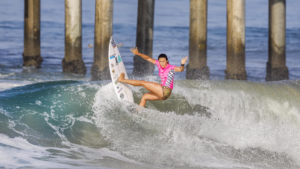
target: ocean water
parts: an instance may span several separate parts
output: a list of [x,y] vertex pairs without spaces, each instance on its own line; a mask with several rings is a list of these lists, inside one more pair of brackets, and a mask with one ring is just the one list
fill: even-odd
[[[300,61],[300,15],[298,11],[300,1],[294,0],[287,1],[286,57],[290,80],[274,82],[265,82],[266,64],[268,57],[268,1],[254,0],[246,1],[246,69],[249,81],[224,80],[226,65],[226,1],[208,1],[208,66],[210,70],[210,80],[185,80],[185,72],[177,74],[172,95],[167,101],[148,102],[145,109],[135,104],[123,102],[117,99],[110,81],[90,81],[90,71],[93,61],[93,48],[87,48],[88,44],[94,44],[95,1],[82,1],[83,25],[83,59],[88,71],[86,75],[62,74],[61,61],[64,56],[64,0],[41,1],[41,54],[44,60],[41,69],[22,68],[24,12],[24,0],[1,0],[0,5],[0,168],[94,168],[109,169],[113,168],[138,169],[166,168],[185,169],[249,169],[287,169],[300,168],[300,69],[299,65]],[[153,51],[153,58],[164,52],[169,56],[171,64],[179,65],[181,58],[188,55],[189,19],[189,1],[175,0],[160,0],[155,2],[155,11]],[[130,78],[136,78],[131,75],[133,68],[133,56],[129,50],[136,44],[137,1],[121,0],[114,0],[113,35],[117,43],[124,43],[120,50]],[[133,91],[135,103],[139,102],[146,90],[140,87],[133,87]],[[159,82],[155,68],[155,74],[140,79]],[[132,113],[132,108],[140,109],[139,113]]]

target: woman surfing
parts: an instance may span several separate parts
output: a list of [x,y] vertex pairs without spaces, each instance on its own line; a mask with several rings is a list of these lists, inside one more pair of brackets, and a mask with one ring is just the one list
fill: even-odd
[[181,61],[181,66],[179,67],[174,66],[169,64],[167,55],[163,54],[158,55],[158,60],[153,59],[146,55],[139,52],[137,48],[138,47],[135,47],[130,50],[133,54],[139,56],[148,61],[154,64],[158,67],[159,71],[159,76],[161,79],[161,85],[153,82],[150,82],[138,80],[134,80],[124,79],[125,74],[121,73],[119,78],[118,79],[119,82],[126,83],[135,86],[142,86],[148,90],[150,92],[143,95],[139,105],[143,107],[145,107],[146,101],[149,100],[165,100],[169,98],[172,92],[175,73],[176,72],[180,72],[184,71],[184,66],[187,60],[188,56],[184,57]]

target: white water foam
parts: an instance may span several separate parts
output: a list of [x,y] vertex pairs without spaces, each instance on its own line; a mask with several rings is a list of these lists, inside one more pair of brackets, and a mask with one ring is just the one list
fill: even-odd
[[[121,104],[129,105],[116,100],[114,96],[112,85],[107,85],[98,91],[95,97],[94,109],[96,117],[95,121],[101,130],[101,132],[113,145],[116,150],[138,161],[159,165],[174,166],[185,166],[192,167],[205,166],[222,167],[227,166],[232,167],[232,165],[223,160],[218,162],[215,159],[210,153],[210,148],[206,147],[212,141],[199,138],[198,134],[200,131],[201,125],[197,125],[206,119],[201,116],[177,115],[171,112],[167,114],[154,110],[144,109],[138,114],[126,113],[126,106],[121,106]],[[188,135],[192,132],[196,135]],[[124,117],[124,113],[129,116]],[[132,121],[129,119],[123,119],[129,117]],[[121,112],[117,110],[121,108]],[[100,97],[104,95],[107,97]],[[122,119],[122,121],[116,121]]]
[[47,153],[46,148],[38,146],[33,145],[28,142],[24,139],[19,137],[15,138],[10,138],[6,135],[0,134],[0,139],[1,137],[0,144],[0,156],[1,162],[0,167],[8,168],[25,167],[23,166],[32,167],[39,167],[46,168],[50,166],[53,167],[69,167],[66,165],[60,164],[42,160],[38,159],[42,159],[51,155],[52,154],[48,152]]
[[[27,140],[20,137],[10,138],[6,135],[0,134],[0,167],[9,168],[27,167],[44,168],[83,168],[90,168],[109,169],[105,167],[99,167],[99,162],[104,163],[100,161],[108,157],[110,158],[132,163],[137,163],[129,159],[114,151],[112,151],[106,148],[97,149],[89,148],[89,147],[72,144],[70,148],[47,147],[43,147],[31,144]],[[74,154],[75,152],[77,159],[68,158]],[[117,166],[117,165],[107,163],[106,165]],[[66,144],[70,145],[69,143]]]
[[239,167],[252,168],[298,168],[300,157],[299,150],[300,146],[299,129],[300,125],[298,116],[299,107],[286,101],[282,102],[279,97],[275,97],[270,93],[268,85],[245,82],[221,83],[225,86],[220,87],[219,81],[195,81],[193,82],[187,81],[178,84],[174,87],[173,94],[184,96],[191,106],[199,104],[208,108],[211,114],[210,118],[199,114],[189,115],[179,115],[174,112],[164,113],[154,109],[143,109],[137,114],[133,114],[125,108],[131,104],[122,102],[116,99],[111,85],[103,86],[96,94],[93,109],[95,113],[95,121],[101,132],[112,144],[114,149],[134,160],[158,165],[184,167],[215,167],[220,168],[224,167],[233,168]]
[[15,87],[24,86],[26,85],[35,83],[36,82],[28,81],[18,81],[7,80],[3,81],[0,81],[0,91],[1,91],[13,88]]
[[4,78],[14,75],[16,73],[12,72],[14,73],[10,73],[6,74],[0,73],[0,78]]
[[[182,93],[190,104],[200,104],[204,106],[209,107],[214,118],[219,120],[215,123],[207,123],[202,133],[203,136],[226,144],[237,150],[248,151],[247,149],[258,149],[276,157],[277,162],[273,164],[273,167],[288,168],[299,168],[300,160],[300,127],[299,108],[298,103],[300,96],[294,98],[287,91],[291,88],[280,85],[276,86],[271,84],[260,84],[248,82],[237,82],[229,81],[220,87],[218,83],[211,83],[207,81],[201,84],[209,83],[208,88],[200,86],[193,89],[177,85],[175,93]],[[266,159],[265,163],[273,163],[272,158]],[[256,152],[258,156],[262,156],[260,152]],[[248,158],[254,158],[250,156]]]

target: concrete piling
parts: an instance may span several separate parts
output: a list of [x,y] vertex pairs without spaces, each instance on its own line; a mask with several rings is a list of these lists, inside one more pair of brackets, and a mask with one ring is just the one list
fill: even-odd
[[209,68],[207,65],[207,0],[190,0],[190,15],[189,48],[189,63],[187,66],[186,78],[189,79],[209,79]]
[[28,67],[42,68],[41,67],[41,62],[42,64],[43,59],[40,54],[41,54],[40,45],[40,0],[25,0],[24,9],[24,20],[25,18],[24,25],[24,43],[23,62],[23,66]]
[[94,51],[94,62],[91,69],[91,80],[95,81],[100,80],[105,80],[110,79],[109,67],[108,62],[108,50],[110,38],[112,36],[113,20],[113,0],[96,0],[96,4],[95,25]]
[[[227,0],[227,60],[225,74],[225,79],[247,80],[247,75],[245,67],[245,0]],[[187,66],[186,79],[209,79],[210,71],[207,65],[207,16],[208,0],[190,0],[189,54],[189,63]],[[266,64],[266,81],[272,81],[289,79],[289,71],[286,65],[286,0],[269,0],[269,38],[268,61]],[[82,58],[82,0],[65,0],[65,56],[62,61],[63,72],[82,74],[86,74],[86,68]],[[113,18],[113,0],[96,0],[94,52],[94,62],[91,68],[91,80],[105,80],[110,79],[108,60],[108,48],[110,37],[112,36]],[[40,0],[24,0],[24,39],[23,66],[40,68],[43,60],[41,56],[40,41]],[[138,6],[136,44],[140,52],[152,58],[153,42],[154,14],[155,0],[138,0]],[[133,75],[140,76],[149,75],[153,73],[154,69],[154,65],[146,61],[139,56],[134,56],[134,64]]]
[[266,81],[272,81],[289,79],[289,73],[288,69],[286,65],[286,1],[284,0],[269,0],[269,47],[268,60],[266,68]]
[[[146,54],[147,56],[152,57],[153,43],[153,36],[154,14],[154,6],[155,0],[139,0],[138,3],[138,9],[137,28],[136,41],[136,45],[140,53]],[[152,74],[154,70],[154,65],[143,59],[139,56],[134,56],[134,67],[133,74],[137,76],[140,76]]]
[[62,61],[62,66],[63,72],[69,73],[82,74],[86,74],[86,68],[84,63],[82,59],[82,9],[81,11],[82,5],[82,1],[80,0],[65,0],[65,56],[63,60]]
[[247,78],[247,74],[245,68],[245,0],[227,0],[227,61],[225,73],[225,78],[227,79],[242,80],[246,80]]

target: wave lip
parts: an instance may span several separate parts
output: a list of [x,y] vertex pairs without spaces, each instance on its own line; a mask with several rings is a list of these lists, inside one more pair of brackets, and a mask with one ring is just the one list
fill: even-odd
[[[34,83],[35,82],[25,81],[21,81],[7,80],[3,80],[2,82],[1,80],[0,87],[0,91],[6,90],[9,89],[16,87],[24,86],[30,84]],[[11,76],[9,75],[3,75],[5,76]],[[0,79],[1,77],[2,75],[0,75]]]

